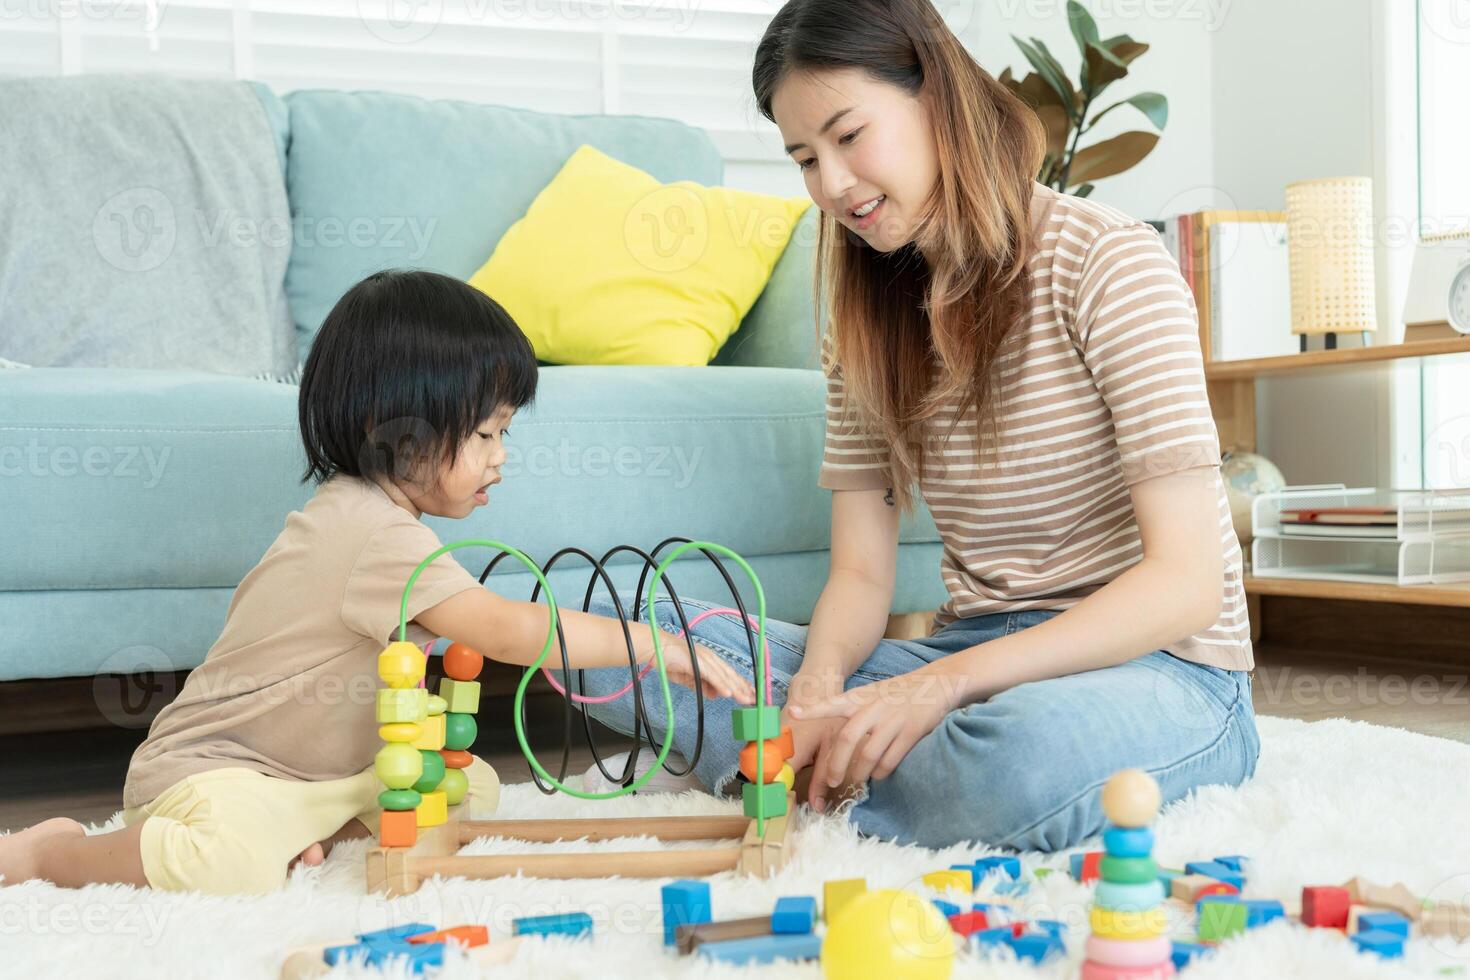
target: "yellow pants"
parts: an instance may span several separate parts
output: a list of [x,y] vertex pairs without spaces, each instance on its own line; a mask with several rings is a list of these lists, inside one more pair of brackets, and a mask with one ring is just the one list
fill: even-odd
[[[356,817],[377,835],[380,809],[376,798],[382,788],[372,767],[350,778],[313,782],[275,778],[247,768],[231,767],[202,772],[182,779],[148,804],[123,810],[122,818],[127,826],[144,819],[140,843],[144,872],[151,887],[173,891],[198,891],[211,894],[263,893],[284,885],[289,863],[313,842],[327,839]],[[466,772],[469,786],[462,813],[487,816],[498,807],[500,783],[492,766],[476,757]]]

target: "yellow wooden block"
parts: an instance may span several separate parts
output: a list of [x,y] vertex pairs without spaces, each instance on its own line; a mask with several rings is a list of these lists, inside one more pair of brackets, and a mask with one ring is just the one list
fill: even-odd
[[411,744],[416,749],[432,751],[439,751],[445,747],[446,735],[446,715],[428,715],[420,724],[420,734]]
[[466,681],[444,678],[440,683],[439,694],[447,704],[447,711],[456,713],[475,714],[478,710],[481,686],[479,681]]
[[419,805],[416,809],[416,823],[418,828],[438,826],[447,822],[447,793],[441,789],[432,792],[423,794]]
[[823,920],[830,926],[837,914],[847,902],[867,891],[865,878],[825,881],[823,887]]
[[941,891],[951,889],[969,892],[973,890],[973,871],[958,869],[950,869],[931,872],[922,876],[922,882],[927,886]]
[[377,690],[376,707],[376,718],[379,724],[401,723],[420,723],[427,717],[426,713],[428,693],[424,688],[385,688]]
[[1106,939],[1131,940],[1152,939],[1164,934],[1168,926],[1168,917],[1165,907],[1161,904],[1141,910],[1116,910],[1094,905],[1090,911],[1090,924],[1092,933]]

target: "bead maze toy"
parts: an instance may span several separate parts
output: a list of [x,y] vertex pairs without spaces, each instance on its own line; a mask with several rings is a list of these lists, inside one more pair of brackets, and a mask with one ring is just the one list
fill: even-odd
[[[541,568],[520,551],[494,540],[464,540],[440,547],[417,566],[402,592],[398,638],[379,655],[378,669],[385,686],[377,694],[377,718],[384,743],[374,766],[385,787],[378,800],[383,809],[378,845],[366,854],[367,890],[394,896],[409,894],[434,875],[488,878],[519,874],[550,878],[703,876],[733,870],[762,877],[775,872],[789,859],[789,814],[794,807],[791,730],[780,725],[778,707],[770,704],[771,688],[765,633],[765,596],[755,573],[739,555],[717,544],[672,537],[648,554],[626,545],[611,550],[599,560],[579,549],[563,549]],[[667,761],[674,733],[672,701],[654,600],[660,583],[665,583],[685,636],[692,626],[665,572],[686,551],[697,549],[712,561],[730,587],[750,644],[757,705],[733,711],[734,737],[749,743],[741,755],[743,815],[555,820],[467,820],[458,813],[468,787],[469,748],[475,737],[483,657],[460,644],[452,644],[445,654],[445,677],[436,696],[422,686],[426,658],[407,638],[407,607],[412,588],[424,569],[439,556],[465,547],[487,547],[500,552],[479,577],[482,584],[502,558],[514,557],[530,570],[538,582],[532,601],[544,590],[549,611],[548,635],[539,656],[526,670],[515,692],[514,728],[539,789],[590,799],[609,799],[636,791]],[[601,580],[613,596],[629,647],[631,682],[604,701],[633,691],[635,702],[634,746],[619,788],[605,793],[586,793],[564,785],[569,751],[564,742],[561,774],[553,778],[532,752],[525,733],[523,694],[538,669],[573,703],[596,700],[570,691],[571,665],[547,574],[563,556],[577,554],[595,566],[583,608]],[[581,839],[604,841],[628,836],[653,836],[662,840],[735,840],[735,845],[698,850],[461,856],[460,846],[484,836],[535,842]],[[625,550],[644,559],[637,595],[647,580],[646,606],[655,659],[640,674],[626,619],[604,564]],[[651,732],[639,682],[656,664],[668,725],[653,768],[633,779],[643,728]],[[734,560],[749,577],[757,600],[757,619],[747,614],[738,590],[716,555]],[[563,683],[559,684],[544,663],[555,641],[561,646]],[[696,750],[679,776],[693,770],[703,736],[703,701],[699,700]],[[612,780],[598,751],[588,722],[587,737],[599,769]],[[695,691],[699,690],[698,659],[693,658]],[[677,544],[660,562],[656,556],[670,544]]]

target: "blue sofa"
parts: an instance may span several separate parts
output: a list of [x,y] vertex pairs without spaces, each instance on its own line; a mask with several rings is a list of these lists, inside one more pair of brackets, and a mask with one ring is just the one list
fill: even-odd
[[[34,367],[0,374],[0,681],[189,668],[200,662],[221,628],[233,589],[313,489],[302,483],[294,385],[196,371]],[[513,426],[510,461],[489,505],[463,521],[428,520],[441,539],[492,538],[514,544],[540,563],[571,544],[598,555],[623,542],[648,549],[672,534],[717,541],[746,556],[762,580],[770,616],[806,622],[827,574],[830,496],[815,486],[823,434],[823,380],[814,363],[810,211],[762,296],[711,367],[545,367],[536,405]],[[293,249],[283,282],[303,357],[323,316],[345,288],[376,268],[410,265],[468,278],[576,147],[587,142],[666,181],[722,182],[723,164],[708,134],[675,121],[641,117],[569,116],[376,93],[301,91],[282,97],[259,85],[252,85],[274,138],[293,220],[368,213],[436,221],[427,249],[410,256],[411,241]],[[942,599],[937,534],[923,511],[904,524],[894,613],[933,609]],[[671,575],[680,594],[719,599],[724,586],[706,561],[678,563]],[[503,561],[487,585],[507,596],[529,597],[534,579]],[[586,567],[564,566],[550,579],[562,603],[579,602]],[[492,555],[464,550],[457,557],[478,574]],[[624,563],[615,576],[623,587],[635,584],[638,567]],[[106,198],[107,187],[77,189]]]

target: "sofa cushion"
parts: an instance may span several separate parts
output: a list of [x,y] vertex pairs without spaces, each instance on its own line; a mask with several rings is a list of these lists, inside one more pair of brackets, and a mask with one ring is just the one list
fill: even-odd
[[[295,386],[193,373],[40,368],[0,373],[0,541],[0,591],[228,587],[236,586],[280,531],[286,514],[304,504],[313,490],[297,481],[305,465],[297,431]],[[830,494],[816,486],[823,436],[823,379],[819,372],[781,369],[560,367],[544,369],[535,408],[518,415],[511,427],[503,483],[491,490],[491,503],[464,520],[426,519],[443,541],[486,537],[508,542],[540,562],[571,544],[598,555],[621,543],[649,549],[673,534],[710,540],[752,557],[828,549]],[[937,541],[932,521],[922,511],[904,525],[904,541]],[[478,574],[491,556],[467,549],[456,556]]]
[[0,81],[0,274],[0,355],[37,366],[183,368],[241,375],[291,368],[297,361],[296,334],[286,305],[284,275],[291,244],[290,217],[278,150],[282,134],[264,95],[246,83],[106,75]]
[[810,206],[797,224],[762,294],[734,333],[710,363],[725,366],[807,368],[819,368],[816,313],[813,281],[815,248],[820,210]]
[[287,179],[297,236],[285,282],[304,351],[334,302],[353,284],[372,272],[391,267],[425,268],[467,280],[491,255],[497,242],[580,145],[587,143],[666,182],[687,179],[714,186],[723,178],[723,162],[706,132],[672,120],[631,116],[565,115],[454,101],[435,101],[404,95],[307,90],[289,94],[290,142]]

